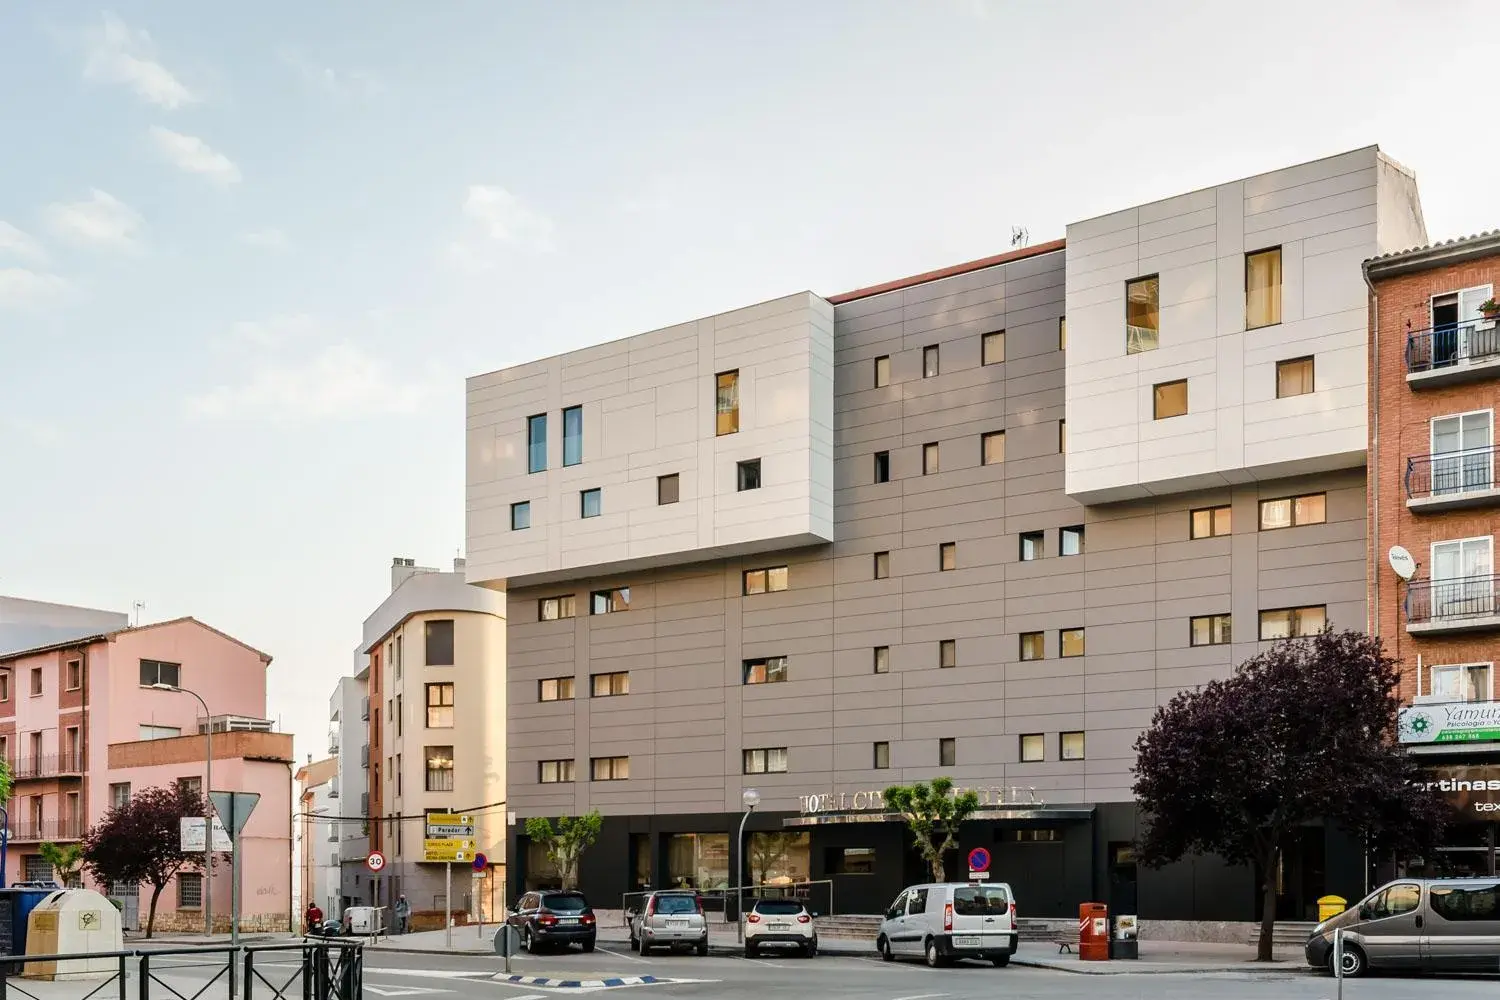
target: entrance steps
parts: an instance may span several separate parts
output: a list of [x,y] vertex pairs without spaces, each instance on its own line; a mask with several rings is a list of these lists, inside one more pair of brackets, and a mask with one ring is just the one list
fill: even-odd
[[[1278,921],[1273,925],[1273,947],[1278,948],[1292,948],[1299,949],[1304,948],[1316,922]],[[1250,936],[1250,943],[1255,944],[1259,939],[1259,930],[1258,925]]]
[[832,915],[820,917],[816,920],[816,929],[819,936],[831,939],[859,939],[873,942],[878,932],[882,917],[878,915]]

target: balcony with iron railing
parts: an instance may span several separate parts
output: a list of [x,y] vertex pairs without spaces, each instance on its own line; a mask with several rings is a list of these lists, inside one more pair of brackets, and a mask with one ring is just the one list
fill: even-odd
[[1500,492],[1495,479],[1496,447],[1486,447],[1446,453],[1418,455],[1408,458],[1404,482],[1408,508],[1415,512],[1432,512],[1486,506],[1500,503]]
[[1403,602],[1407,632],[1413,634],[1435,634],[1473,632],[1500,629],[1500,603],[1496,599],[1497,575],[1483,575],[1458,578],[1407,582]]
[[14,781],[47,780],[61,778],[81,778],[85,769],[84,754],[80,751],[67,751],[60,754],[45,754],[21,757],[9,762]]
[[82,840],[84,835],[84,824],[80,818],[54,818],[38,820],[23,820],[12,818],[7,835],[10,843],[28,843],[74,841]]
[[1418,389],[1500,377],[1500,329],[1494,320],[1478,319],[1408,333],[1406,345],[1406,380],[1411,388]]

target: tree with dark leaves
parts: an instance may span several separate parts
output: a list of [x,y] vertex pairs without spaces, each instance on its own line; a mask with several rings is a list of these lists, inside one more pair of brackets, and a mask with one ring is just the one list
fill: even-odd
[[106,886],[116,882],[134,884],[149,883],[152,887],[146,931],[146,938],[152,937],[159,896],[180,871],[203,871],[203,852],[186,853],[181,850],[180,820],[185,817],[202,818],[207,808],[203,796],[181,784],[171,787],[151,787],[136,793],[127,801],[110,809],[96,826],[90,829],[84,841],[84,864],[99,883]]
[[1313,637],[1283,640],[1242,664],[1230,677],[1181,694],[1156,711],[1151,727],[1138,738],[1135,791],[1147,825],[1138,847],[1141,863],[1157,868],[1196,853],[1215,853],[1231,864],[1255,863],[1261,878],[1264,904],[1256,960],[1271,961],[1277,874],[1284,839],[1299,827],[1312,822],[1331,822],[1379,849],[1392,852],[1424,853],[1440,838],[1448,809],[1418,786],[1422,773],[1396,740],[1399,664],[1385,655],[1380,640],[1359,632],[1326,630]]

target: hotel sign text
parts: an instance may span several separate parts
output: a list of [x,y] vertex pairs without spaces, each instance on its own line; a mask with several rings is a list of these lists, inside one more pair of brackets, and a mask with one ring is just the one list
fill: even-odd
[[[883,811],[887,809],[882,790],[871,789],[852,792],[822,793],[799,796],[800,812],[804,815],[873,811]],[[991,808],[1017,806],[1039,806],[1044,804],[1035,787],[1009,786],[990,786],[971,788],[954,788],[954,796],[971,790],[977,794],[982,808]]]

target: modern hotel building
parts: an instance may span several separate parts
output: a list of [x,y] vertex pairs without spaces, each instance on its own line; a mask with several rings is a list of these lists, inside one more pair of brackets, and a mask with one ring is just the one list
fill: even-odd
[[[1140,821],[1131,792],[1134,742],[1160,703],[1219,676],[1278,636],[1366,624],[1366,296],[1362,260],[1426,241],[1414,176],[1371,147],[1075,222],[1061,240],[836,296],[799,293],[468,380],[468,582],[507,590],[509,867],[512,895],[552,876],[524,833],[524,818],[600,810],[604,834],[582,859],[581,884],[602,907],[641,887],[823,882],[839,912],[877,912],[922,871],[903,825],[882,808],[881,788],[940,775],[983,791],[984,811],[962,831],[962,849],[985,846],[1031,916],[1065,916],[1093,898],[1152,920],[1248,920],[1256,913],[1255,873],[1203,857],[1159,871],[1137,870],[1129,847]],[[1279,916],[1302,920],[1326,891],[1359,892],[1366,875],[1362,852],[1336,830],[1308,829],[1287,849]],[[747,787],[760,793],[744,862],[734,846]]]

